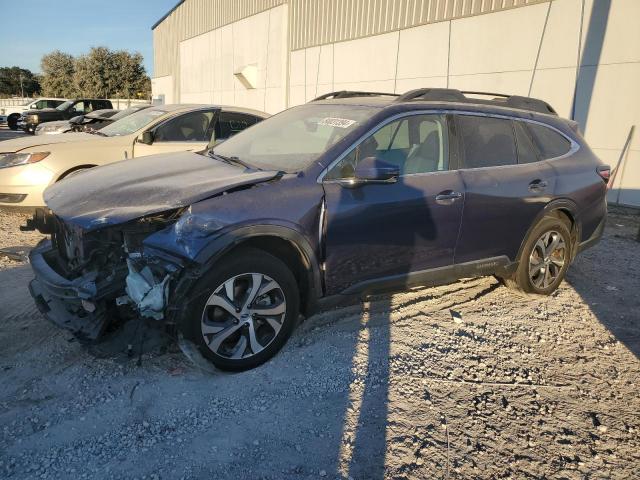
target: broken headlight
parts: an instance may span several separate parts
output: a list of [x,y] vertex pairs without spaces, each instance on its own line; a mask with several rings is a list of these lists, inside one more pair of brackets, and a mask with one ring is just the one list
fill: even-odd
[[187,212],[179,218],[174,227],[175,232],[178,238],[186,236],[206,236],[211,233],[220,230],[224,225],[218,221],[209,217],[205,217],[198,215],[191,214],[190,212]]

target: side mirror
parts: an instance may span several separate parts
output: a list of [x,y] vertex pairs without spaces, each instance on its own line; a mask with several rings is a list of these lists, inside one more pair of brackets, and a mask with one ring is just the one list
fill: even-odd
[[355,169],[354,176],[356,182],[365,183],[390,183],[396,181],[400,173],[398,167],[376,157],[371,156],[365,158],[358,163]]
[[153,144],[154,140],[154,133],[151,131],[146,131],[142,133],[142,134],[138,136],[137,141],[141,143],[149,145]]

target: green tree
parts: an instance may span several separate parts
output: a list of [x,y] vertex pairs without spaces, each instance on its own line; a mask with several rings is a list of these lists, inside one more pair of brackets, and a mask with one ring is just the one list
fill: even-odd
[[143,65],[143,58],[141,54],[136,52],[132,54],[125,51],[119,51],[114,53],[114,61],[118,80],[117,95],[122,98],[139,98],[137,97],[149,98],[151,91],[150,80]]
[[88,53],[74,58],[69,55],[56,51],[44,56],[42,61],[43,77],[43,86],[48,95],[79,96],[102,98],[149,98],[151,91],[150,80],[144,68],[142,55],[138,53],[130,53],[126,51],[112,51],[106,47],[92,47]]
[[118,83],[117,70],[117,66],[115,54],[105,47],[93,47],[88,54],[77,57],[75,61],[74,82],[76,88],[80,95],[90,97],[98,97],[107,98],[112,96]]
[[33,74],[30,70],[21,68],[16,66],[11,67],[0,67],[0,95],[11,96],[15,95],[20,96],[31,96],[36,93],[40,93],[40,84],[37,76]]
[[73,56],[56,50],[43,56],[41,61],[42,79],[42,94],[46,96],[61,97],[73,97],[76,93],[76,88],[73,81],[74,76],[75,64]]

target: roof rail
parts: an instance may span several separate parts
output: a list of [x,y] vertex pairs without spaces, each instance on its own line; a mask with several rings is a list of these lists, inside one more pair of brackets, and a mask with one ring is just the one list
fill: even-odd
[[[461,91],[456,89],[436,88],[423,88],[406,92],[398,97],[395,102],[411,101],[414,100],[431,101],[475,103],[501,105],[512,108],[539,112],[541,113],[558,115],[551,105],[544,101],[536,98],[496,93],[473,91]],[[479,99],[466,96],[467,95],[478,95],[482,96],[493,97],[488,99]]]
[[393,96],[397,97],[400,95],[392,93],[375,92],[353,91],[344,90],[340,91],[330,92],[322,95],[312,100],[312,101],[318,101],[328,99],[348,98],[357,97],[382,96]]

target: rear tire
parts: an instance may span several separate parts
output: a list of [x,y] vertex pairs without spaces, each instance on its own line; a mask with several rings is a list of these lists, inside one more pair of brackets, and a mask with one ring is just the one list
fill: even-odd
[[248,248],[233,253],[216,264],[197,281],[189,294],[178,320],[179,327],[183,335],[197,345],[202,355],[222,370],[241,371],[253,368],[265,362],[275,355],[286,342],[295,327],[299,312],[299,289],[293,273],[281,260],[261,250]]
[[17,123],[19,118],[19,114],[11,114],[7,119],[7,123],[9,128],[12,130],[17,130],[18,128]]
[[543,218],[531,232],[524,245],[517,269],[511,277],[501,277],[502,282],[509,288],[526,293],[542,295],[548,295],[554,292],[563,280],[572,257],[572,244],[570,228],[567,222],[555,216],[550,215]]

